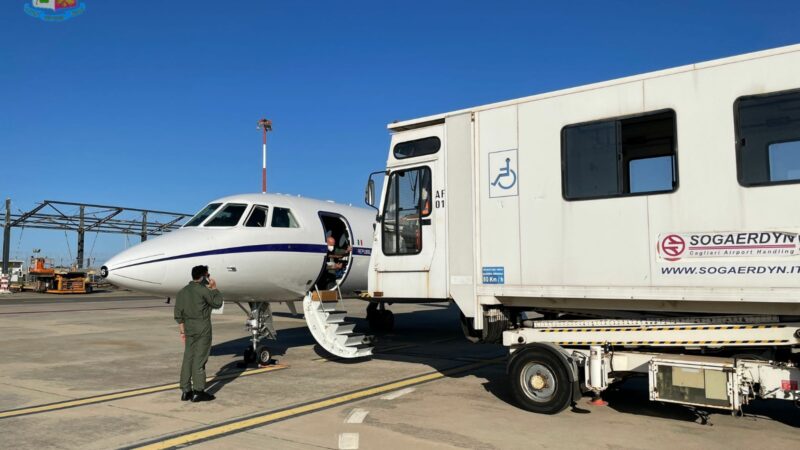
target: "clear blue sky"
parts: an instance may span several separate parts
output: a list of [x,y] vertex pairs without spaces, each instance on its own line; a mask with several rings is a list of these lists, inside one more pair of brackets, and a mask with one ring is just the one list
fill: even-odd
[[[88,7],[84,15],[62,23],[44,23],[23,13],[24,0],[3,0],[0,15],[0,196],[13,198],[13,208],[28,209],[44,198],[189,212],[194,212],[214,197],[260,189],[260,136],[254,124],[262,115],[273,119],[269,163],[269,190],[360,204],[367,174],[383,167],[387,153],[387,122],[405,119],[658,69],[800,42],[800,1],[590,1],[568,2],[502,1],[302,1],[278,2],[82,0]],[[51,257],[68,259],[67,239],[62,233],[13,230],[12,255],[25,258],[35,246]],[[101,234],[91,255],[101,261],[123,247],[124,237]],[[74,257],[75,235],[67,236]],[[87,236],[87,254],[94,236]]]

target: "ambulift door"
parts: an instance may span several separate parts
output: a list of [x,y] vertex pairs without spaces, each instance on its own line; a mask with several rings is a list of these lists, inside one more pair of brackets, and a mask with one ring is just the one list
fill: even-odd
[[436,245],[435,238],[435,225],[433,217],[432,175],[435,171],[436,160],[425,163],[395,169],[389,172],[379,231],[380,249],[381,254],[375,260],[376,291],[382,291],[385,297],[402,298],[429,298],[429,273]]

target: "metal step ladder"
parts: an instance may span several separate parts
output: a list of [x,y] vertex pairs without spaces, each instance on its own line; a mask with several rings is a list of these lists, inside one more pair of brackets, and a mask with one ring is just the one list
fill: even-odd
[[372,355],[373,346],[372,337],[354,332],[355,324],[346,322],[345,318],[347,313],[344,309],[340,290],[337,285],[336,290],[326,291],[321,291],[316,288],[308,292],[303,301],[304,314],[308,327],[318,344],[332,355],[347,359],[367,357]]

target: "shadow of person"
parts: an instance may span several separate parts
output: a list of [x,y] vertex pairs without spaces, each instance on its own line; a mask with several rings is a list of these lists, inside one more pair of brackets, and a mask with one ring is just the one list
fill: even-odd
[[219,369],[212,380],[207,383],[206,392],[211,394],[215,394],[221,390],[226,385],[237,379],[246,369],[240,366],[238,361],[232,361]]

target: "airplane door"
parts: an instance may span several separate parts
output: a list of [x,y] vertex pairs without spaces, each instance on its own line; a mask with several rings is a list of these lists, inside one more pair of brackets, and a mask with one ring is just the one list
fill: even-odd
[[430,283],[428,277],[437,243],[435,238],[436,222],[434,218],[434,201],[432,187],[432,178],[437,162],[432,161],[412,166],[394,169],[388,174],[382,213],[379,228],[380,254],[375,264],[378,286],[399,297],[427,297]]

